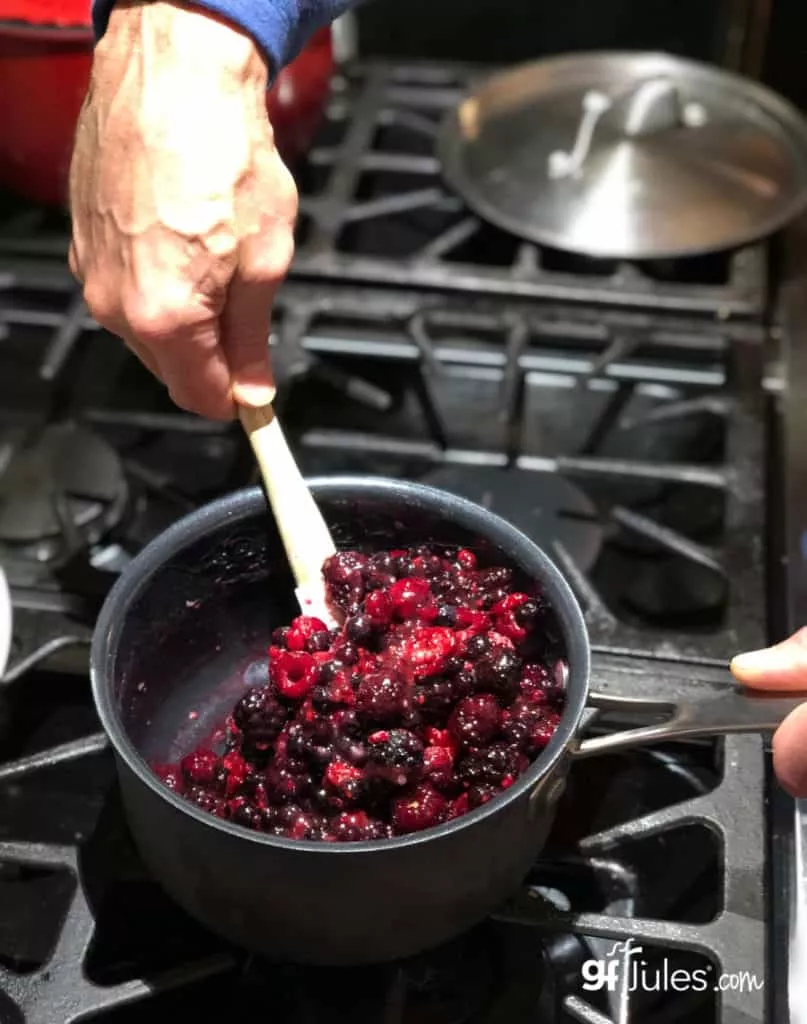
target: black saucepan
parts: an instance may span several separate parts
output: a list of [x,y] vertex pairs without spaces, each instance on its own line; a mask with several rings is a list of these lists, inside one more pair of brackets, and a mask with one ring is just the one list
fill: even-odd
[[724,696],[677,707],[666,724],[583,740],[578,735],[585,707],[642,708],[647,704],[589,694],[590,649],[583,617],[572,592],[549,558],[526,536],[486,510],[458,497],[413,483],[367,478],[335,478],[312,481],[312,488],[340,548],[383,549],[424,542],[471,547],[485,562],[510,565],[524,588],[541,587],[554,608],[557,654],[568,663],[566,712],[551,742],[521,779],[503,795],[466,816],[420,834],[373,843],[329,844],[273,838],[212,817],[165,788],[151,772],[147,762],[175,758],[193,747],[234,703],[246,673],[261,681],[269,632],[295,615],[292,584],[282,547],[260,490],[236,493],[194,512],[153,541],[127,568],[107,599],[98,622],[91,659],[93,693],[100,717],[114,748],[125,808],[134,837],[149,868],[171,896],[206,926],[245,947],[274,957],[303,962],[353,964],[396,959],[444,942],[488,915],[518,887],[544,844],[572,758],[691,734],[772,729],[799,701],[747,697],[728,687]]

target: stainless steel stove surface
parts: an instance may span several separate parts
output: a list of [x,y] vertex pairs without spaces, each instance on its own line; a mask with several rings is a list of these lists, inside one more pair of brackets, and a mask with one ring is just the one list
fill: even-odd
[[[255,478],[250,453],[237,428],[205,423],[178,412],[135,360],[93,324],[64,265],[65,225],[61,218],[9,210],[0,227],[0,562],[8,573],[15,613],[13,659],[0,687],[0,1004],[0,1019],[29,1024],[66,1024],[97,1012],[110,1021],[140,1020],[155,1012],[209,1021],[270,1014],[279,1021],[487,1022],[778,1024],[787,962],[770,923],[774,896],[765,817],[769,783],[762,739],[745,736],[604,756],[575,765],[547,854],[508,908],[449,947],[398,965],[352,972],[268,965],[223,945],[185,919],[148,880],[129,842],[115,795],[109,755],[90,706],[85,648],[99,604],[121,567],[150,537],[192,507]],[[581,600],[591,633],[598,690],[673,699],[729,685],[724,663],[736,650],[764,643],[770,611],[765,579],[767,410],[763,357],[768,331],[769,250],[761,245],[729,256],[647,267],[590,263],[522,244],[476,220],[442,184],[434,149],[438,119],[475,74],[464,68],[381,66],[356,69],[339,82],[322,138],[299,171],[303,212],[295,270],[281,294],[273,343],[284,420],[298,456],[310,473],[356,470],[428,480],[486,503],[529,532],[553,554]],[[655,982],[678,969],[680,985]]]

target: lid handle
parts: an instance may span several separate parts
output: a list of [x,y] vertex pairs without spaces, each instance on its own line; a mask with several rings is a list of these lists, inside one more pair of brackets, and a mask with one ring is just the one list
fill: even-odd
[[643,81],[611,98],[598,90],[589,90],[583,97],[581,114],[574,143],[570,151],[557,150],[550,154],[548,160],[548,174],[552,178],[572,177],[581,171],[589,155],[599,126],[605,121],[613,125],[616,131],[627,138],[636,139],[683,126],[698,127],[705,123],[706,115],[704,108],[698,103],[683,104],[678,88],[670,78],[658,77]]
[[643,82],[631,93],[627,96],[620,109],[622,131],[629,137],[640,137],[667,130],[680,125],[682,121],[680,95],[674,83],[669,78],[658,78]]
[[571,151],[556,150],[550,153],[548,160],[548,173],[551,178],[560,178],[574,176],[580,171],[588,156],[597,126],[605,112],[611,107],[612,101],[608,96],[597,90],[590,90],[584,95],[582,103],[582,112],[573,146]]

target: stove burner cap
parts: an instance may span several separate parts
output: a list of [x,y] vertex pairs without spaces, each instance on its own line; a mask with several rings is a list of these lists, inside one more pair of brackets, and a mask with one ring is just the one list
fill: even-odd
[[553,473],[459,465],[446,465],[428,473],[424,482],[469,499],[497,514],[514,525],[552,556],[554,542],[560,542],[582,572],[590,571],[597,559],[603,542],[603,528],[599,521],[596,507],[582,491],[562,476]]
[[22,545],[62,537],[69,542],[71,529],[77,530],[84,543],[94,543],[121,519],[127,497],[127,483],[121,462],[115,450],[105,440],[74,424],[50,424],[37,433],[10,444],[11,454],[0,474],[0,541]]

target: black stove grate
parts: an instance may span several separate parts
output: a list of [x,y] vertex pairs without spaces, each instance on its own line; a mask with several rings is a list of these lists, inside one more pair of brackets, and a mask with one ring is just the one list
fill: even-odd
[[[586,309],[477,303],[473,310],[431,295],[294,283],[281,293],[274,341],[283,413],[301,459],[311,473],[351,470],[421,477],[489,503],[550,546],[584,604],[594,646],[604,651],[723,664],[739,647],[763,642],[765,627],[763,567],[765,397],[762,378],[764,329],[750,325],[718,325],[616,312],[597,318]],[[71,384],[59,414],[97,432],[120,450],[131,488],[167,505],[167,521],[223,489],[249,482],[250,463],[236,430],[199,423],[174,412],[85,316],[67,355]],[[19,374],[0,384],[7,430],[44,428],[61,384],[42,377],[71,306],[67,270],[19,261],[11,288],[0,294],[0,316],[10,333],[3,350]],[[38,566],[12,583],[23,620],[32,612],[31,637],[17,653],[28,668],[30,656],[61,640],[43,627],[43,611],[71,621],[76,642],[87,640],[70,593],[36,585]],[[176,479],[183,452],[210,463],[213,476],[207,489]],[[172,460],[159,464],[170,437]]]
[[306,172],[301,178],[303,199],[296,273],[309,278],[435,289],[471,296],[481,295],[620,306],[724,317],[757,317],[764,309],[767,267],[764,247],[751,247],[737,253],[639,265],[613,261],[582,259],[520,241],[478,219],[443,183],[436,146],[441,119],[489,69],[444,65],[389,65],[377,63],[359,67],[341,79],[329,112],[324,141],[312,150]]
[[[0,1004],[5,1020],[27,1024],[70,1024],[94,1015],[114,1021],[142,1019],[130,1005],[155,1000],[155,1010],[193,1015],[271,1010],[277,1020],[384,1022],[388,1024],[438,1024],[546,1019],[563,1024],[671,1022],[737,1024],[764,1021],[765,901],[760,879],[764,869],[764,766],[761,740],[750,737],[590,759],[573,769],[546,852],[519,895],[490,922],[442,950],[387,967],[342,972],[268,965],[226,947],[184,918],[148,880],[127,838],[116,798],[108,798],[112,766],[92,736],[66,765],[62,746],[0,766],[0,888],[7,910],[0,928]],[[599,657],[594,670],[601,688],[643,698],[685,699],[721,684],[717,674],[704,669],[697,679],[673,663]],[[69,694],[69,679],[46,692],[52,706],[77,728],[86,694]],[[656,976],[681,970],[681,992],[653,992]],[[586,991],[582,983],[600,978],[598,964],[617,963],[612,984]],[[36,702],[38,682],[34,677],[13,685],[31,689],[20,704]],[[34,716],[17,743],[35,742],[39,723]],[[58,891],[52,876],[67,880]]]

